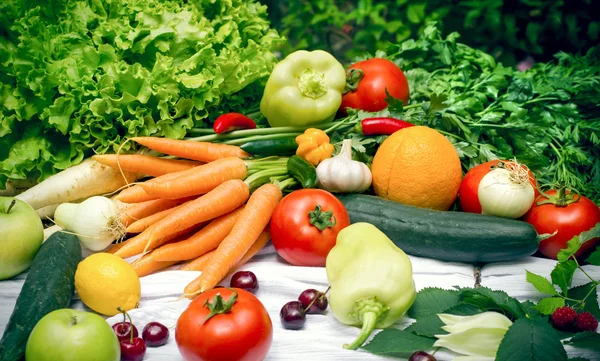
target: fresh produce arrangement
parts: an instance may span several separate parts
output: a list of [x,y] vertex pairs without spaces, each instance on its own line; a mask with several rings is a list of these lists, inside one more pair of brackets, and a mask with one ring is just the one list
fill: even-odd
[[[12,6],[10,27],[0,26],[0,82],[0,146],[0,183],[29,179],[38,183],[15,196],[0,197],[0,279],[7,280],[28,272],[0,344],[0,360],[68,360],[70,353],[85,361],[94,354],[102,361],[142,361],[151,350],[173,341],[184,361],[264,360],[279,332],[304,332],[312,318],[331,319],[355,335],[339,349],[419,360],[435,360],[439,348],[475,361],[529,359],[567,361],[565,345],[598,349],[598,282],[582,266],[600,267],[600,114],[596,103],[600,96],[600,46],[582,55],[559,53],[554,61],[520,72],[496,62],[491,55],[457,42],[458,33],[443,36],[435,23],[427,24],[419,38],[407,40],[347,65],[325,50],[295,51],[279,59],[271,51],[280,38],[264,18],[266,8],[253,1],[216,1],[187,2],[58,2],[56,8]],[[483,287],[440,289],[417,284],[413,264],[416,257],[481,267],[493,262],[524,262],[534,256],[558,261],[549,279],[523,269],[524,279],[548,298],[521,302],[502,291]],[[280,326],[265,307],[262,274],[246,268],[248,262],[260,263],[269,243],[274,251],[269,259],[301,272],[303,266],[323,270],[326,287],[311,286],[278,307]],[[145,278],[168,270],[187,278],[173,301],[187,304],[173,325],[154,319],[133,323],[132,312],[144,306]],[[576,271],[591,281],[572,288]],[[63,337],[70,340],[49,354],[44,351]],[[87,311],[70,310],[72,300],[83,303]],[[104,319],[122,315],[124,320],[109,325]],[[415,320],[408,327],[397,326],[408,318]],[[41,123],[37,131],[26,124]]]

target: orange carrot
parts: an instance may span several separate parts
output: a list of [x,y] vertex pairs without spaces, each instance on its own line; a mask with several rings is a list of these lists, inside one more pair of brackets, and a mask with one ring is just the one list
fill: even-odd
[[242,258],[267,225],[273,213],[275,208],[282,197],[282,193],[278,186],[270,183],[261,186],[252,194],[229,235],[221,242],[214,255],[202,274],[201,279],[199,292],[201,293],[214,287],[220,282]]
[[187,160],[166,159],[142,154],[104,154],[102,155],[95,155],[91,157],[98,162],[113,168],[120,169],[127,172],[137,173],[155,177],[170,173],[177,172],[189,169],[202,164],[198,162]]
[[121,222],[126,226],[128,226],[136,221],[147,217],[151,215],[174,207],[190,199],[188,198],[184,198],[180,199],[159,199],[143,202],[127,207],[121,214]]
[[[268,231],[263,231],[249,249],[243,257],[230,272],[230,273],[238,269],[260,251],[268,242],[270,238],[270,235]],[[189,271],[204,271],[205,267],[210,263],[216,252],[216,249],[186,264],[180,268],[180,270]],[[200,287],[202,276],[199,276],[187,285],[184,291],[184,295],[191,298],[195,297],[197,291]]]
[[116,199],[124,203],[138,203],[145,202],[158,199],[160,197],[148,195],[143,188],[138,184],[137,184],[130,187],[126,188],[119,193]]
[[140,233],[142,232],[153,224],[163,219],[168,215],[174,211],[186,204],[184,203],[174,207],[164,210],[143,218],[136,221],[130,224],[126,229],[127,233]]
[[[113,253],[122,258],[128,258],[140,254],[145,253],[144,247],[147,243],[150,232],[145,231],[125,241],[123,246],[122,246]],[[162,244],[174,240],[178,237],[190,232],[191,231],[195,231],[204,225],[202,223],[188,228],[178,232],[170,235],[162,240]]]
[[225,181],[232,179],[244,179],[247,174],[247,167],[244,161],[236,157],[227,157],[211,162],[188,171],[176,178],[166,179],[162,177],[152,179],[139,184],[148,195],[171,199],[207,193]]
[[[139,184],[137,184],[125,189],[119,193],[116,199],[122,202],[127,203],[137,203],[157,199],[162,197],[149,195]],[[178,177],[186,175],[190,171],[195,168],[191,168],[191,169],[170,173],[165,174],[155,178],[151,179],[153,181],[158,180],[165,181],[178,178]]]
[[219,244],[231,231],[243,208],[243,206],[232,212],[225,214],[214,219],[205,227],[193,235],[188,239],[176,244],[162,246],[154,251],[156,259],[160,261],[180,261],[193,259],[199,257],[208,252],[216,248]]
[[252,245],[240,261],[236,265],[233,270],[237,269],[247,262],[266,246],[270,239],[270,232],[266,230],[261,233],[256,241]]
[[[187,263],[178,269],[188,271],[202,271],[206,265],[207,265],[211,258],[215,253],[216,251],[216,247],[215,249],[210,251],[199,257]],[[198,287],[195,287],[194,291],[198,289]],[[198,279],[199,281],[199,276]]]
[[107,249],[102,252],[113,254],[115,253],[125,245],[128,241],[129,240],[127,240],[114,244],[110,245]]
[[133,137],[132,140],[150,149],[166,154],[172,155],[177,157],[199,161],[208,163],[220,158],[231,157],[246,158],[250,156],[238,146],[206,142],[198,142],[155,137]]
[[245,203],[249,196],[249,188],[247,184],[241,180],[236,179],[226,181],[207,193],[186,204],[186,205],[173,212],[166,217],[145,230],[142,234],[148,233],[147,244],[144,250],[152,249],[163,243],[163,239],[175,233],[199,223],[210,220],[227,213],[231,212]]
[[171,261],[161,262],[156,260],[154,256],[154,252],[150,252],[137,260],[131,263],[132,267],[138,276],[138,277],[142,277],[163,269],[167,268],[177,263],[177,261]]

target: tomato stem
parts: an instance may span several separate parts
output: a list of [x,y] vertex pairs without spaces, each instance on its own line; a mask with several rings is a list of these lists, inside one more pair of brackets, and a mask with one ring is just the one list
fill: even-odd
[[364,76],[364,71],[361,69],[359,69],[352,68],[347,70],[346,75],[346,84],[345,89],[343,93],[353,92],[357,90],[360,81]]
[[536,205],[540,206],[547,204],[553,204],[558,207],[566,207],[570,204],[577,202],[581,199],[581,195],[577,192],[573,192],[569,190],[567,193],[567,187],[559,187],[556,195],[548,195],[547,193],[540,191],[540,195],[548,199],[541,201],[536,201]]
[[211,318],[216,315],[219,314],[229,313],[231,310],[238,297],[237,292],[234,292],[226,302],[219,292],[214,297],[212,301],[206,300],[204,307],[207,307],[210,311],[209,315],[204,319],[203,323],[207,322]]
[[317,205],[314,210],[310,211],[308,215],[310,220],[309,219],[310,224],[314,226],[321,231],[325,230],[327,228],[335,226],[337,222],[335,217],[332,211],[323,212],[320,205]]

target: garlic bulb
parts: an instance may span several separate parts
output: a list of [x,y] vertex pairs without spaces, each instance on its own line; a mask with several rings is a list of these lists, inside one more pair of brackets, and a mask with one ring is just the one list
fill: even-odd
[[334,157],[326,159],[319,164],[316,170],[319,188],[320,187],[331,192],[348,193],[359,193],[368,189],[372,181],[372,175],[368,166],[361,162],[352,159],[352,140],[344,139],[340,153]]

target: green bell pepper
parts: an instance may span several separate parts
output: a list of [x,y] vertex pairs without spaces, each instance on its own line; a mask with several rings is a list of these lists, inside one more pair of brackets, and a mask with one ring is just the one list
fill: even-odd
[[335,59],[331,54],[321,50],[311,51],[300,50],[290,54],[276,65],[270,75],[266,85],[260,105],[260,110],[267,120],[271,127],[290,126],[303,126],[328,122],[333,119],[341,104],[342,96],[346,82],[346,74],[342,64]]
[[353,343],[343,347],[352,350],[358,349],[368,338],[375,328],[387,328],[402,318],[415,301],[416,293],[411,262],[407,255],[400,249],[381,231],[369,223],[355,223],[343,229],[338,233],[336,244],[331,250],[326,259],[326,271],[330,287],[329,304],[336,319],[344,324],[362,327],[361,332]]
[[290,174],[300,183],[303,188],[312,188],[316,187],[317,181],[317,177],[316,168],[310,163],[304,159],[296,155],[294,155],[288,159],[287,163],[287,167]]

